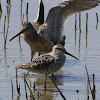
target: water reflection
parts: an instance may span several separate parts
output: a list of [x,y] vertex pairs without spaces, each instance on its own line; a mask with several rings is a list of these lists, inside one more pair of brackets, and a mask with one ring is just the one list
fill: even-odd
[[28,23],[28,13],[26,13],[26,18]]
[[79,33],[79,46],[78,51],[80,57],[80,52],[81,40],[81,30]]
[[88,31],[86,31],[86,52],[85,50],[86,57],[87,59],[87,52],[88,48],[87,50],[88,44]]
[[[45,80],[45,75],[37,74],[30,74],[27,76],[27,80],[29,85],[33,92],[34,97],[39,99],[46,100],[53,100],[56,96],[57,93],[58,95],[58,91],[55,87],[50,77],[52,76],[48,76],[46,87],[47,85],[47,87],[46,91],[44,88]],[[64,76],[62,75],[57,75],[56,73],[55,78],[56,76],[56,81],[55,81],[58,86],[58,87],[63,85]],[[23,75],[21,74],[22,75],[18,75],[18,78],[23,78]],[[30,100],[32,100],[31,95],[29,99]],[[62,71],[58,71],[61,72],[62,74]],[[35,88],[34,86],[35,83]],[[19,100],[18,98],[17,100]]]
[[88,32],[88,13],[86,13],[86,47],[87,49],[87,44]]
[[[81,28],[81,13],[79,13],[79,37],[78,42],[79,46],[78,44],[78,52],[80,57],[81,44],[81,42],[84,42],[82,41],[81,40],[82,36],[81,38],[82,33]],[[86,45],[85,43],[86,47],[85,45],[86,50],[86,54],[87,54],[87,50],[88,42],[88,13],[86,13]],[[76,44],[77,40],[77,14],[75,14],[75,29],[74,30],[75,34],[74,38],[75,36],[75,47],[77,43]]]
[[86,13],[86,47],[85,45],[86,49],[86,52],[85,50],[86,56],[87,59],[87,52],[88,48],[87,50],[88,42],[88,13]]
[[9,25],[10,16],[11,6],[9,5],[6,6],[7,10],[7,14],[8,24]]
[[[75,19],[74,23],[72,22],[73,18],[69,22],[71,25],[72,27],[75,23],[75,29],[74,28],[70,31],[72,32],[75,33],[74,37],[74,39],[69,42],[69,46],[68,49],[70,48],[72,49],[71,46],[74,46],[78,49],[79,53],[79,57],[81,52],[82,56],[86,55],[86,60],[85,60],[89,67],[89,72],[92,73],[92,72],[96,73],[96,79],[98,76],[98,80],[96,80],[97,97],[98,97],[100,93],[100,88],[99,90],[100,85],[100,81],[99,76],[100,76],[99,72],[99,68],[100,62],[98,58],[100,58],[99,51],[100,49],[98,43],[99,45],[99,38],[97,37],[100,37],[99,32],[99,23],[98,19],[96,20],[100,16],[96,17],[96,14],[91,11],[92,13],[92,15],[89,11],[89,17],[87,13],[86,16],[81,16],[82,18],[80,25],[79,24],[78,15],[79,14],[75,15]],[[1,80],[0,84],[3,83],[5,83],[6,84],[0,85],[0,91],[1,91],[3,87],[4,90],[0,96],[4,95],[3,96],[2,98],[5,99],[5,95],[7,95],[8,98],[10,98],[9,95],[11,95],[11,91],[9,79],[15,76],[14,70],[16,65],[25,61],[20,61],[18,53],[17,53],[14,51],[19,49],[18,48],[20,48],[19,53],[20,51],[20,57],[22,57],[22,49],[21,45],[19,40],[19,46],[20,47],[16,46],[16,48],[12,47],[8,41],[7,48],[8,49],[4,49],[3,36],[3,31],[0,35],[0,53],[1,51],[0,58],[1,59],[0,63],[2,67],[1,68],[0,80]],[[86,82],[87,78],[85,76],[83,72],[82,66],[77,64],[76,65],[71,62],[70,69],[68,66],[68,71],[71,72],[69,76],[67,72],[66,76],[62,73],[63,74],[59,73],[56,76],[55,74],[56,79],[56,83],[60,89],[64,89],[64,91],[65,95],[69,95],[70,99],[67,100],[69,100],[71,99],[73,91],[73,87],[77,86],[77,88],[75,88],[75,90],[82,86],[82,92],[78,96],[84,97],[84,93],[83,93],[85,90],[83,86],[79,84]],[[53,84],[49,77],[47,83],[47,91],[44,91],[44,88],[45,76],[29,75],[27,78],[28,82],[33,89],[33,87],[34,81],[36,85],[36,89],[35,91],[32,89],[35,96],[39,99],[45,100],[45,99],[49,100],[48,99],[52,100],[56,98],[57,94],[59,94]],[[19,10],[20,12],[18,16],[19,16],[17,19],[16,13],[11,9],[15,9],[16,5],[14,1],[13,1],[12,5],[14,6],[4,6],[4,2],[6,1],[2,1],[2,2],[3,13],[0,13],[0,23],[1,29],[0,31],[3,30],[4,25],[3,27],[4,22],[5,12],[7,12],[7,19],[6,23],[13,27],[10,27],[9,37],[11,37],[14,32],[18,31],[18,29],[19,27],[14,28],[14,24],[16,24],[18,26],[21,22],[23,23],[24,16],[22,10],[24,3],[17,3],[18,12]],[[15,95],[13,96],[17,99],[15,100],[24,100],[21,98],[25,98],[25,94],[24,83],[22,79],[19,83],[20,83],[22,90],[23,94],[21,96],[17,96]],[[67,70],[67,67],[63,69],[66,74]],[[7,68],[6,65],[11,65],[12,67]],[[72,75],[75,73],[79,74],[78,76]],[[32,100],[31,96],[29,94],[29,100]],[[12,59],[13,61],[15,58],[16,62],[12,63]],[[16,40],[12,43],[16,44]],[[16,92],[16,87],[14,82],[15,90]],[[70,35],[68,36],[67,34],[68,39],[70,37]],[[74,96],[75,98],[76,94],[73,94]],[[68,41],[69,40],[66,40],[66,44]],[[6,83],[5,80],[9,81]],[[18,5],[18,4],[20,4],[20,8]],[[64,29],[67,30],[68,27]],[[19,80],[23,78],[22,76]],[[13,19],[12,16],[15,16]],[[85,22],[84,19],[84,18],[86,18]],[[75,49],[73,49],[73,52],[74,52]],[[26,20],[26,16],[25,14],[25,18]],[[30,19],[34,19],[32,18],[30,17]],[[26,49],[26,47],[22,48]],[[24,54],[23,59],[25,56]],[[20,20],[19,18],[20,18],[22,19]],[[81,29],[82,31],[82,32],[80,31]],[[71,34],[69,31],[68,35],[69,33]],[[92,79],[93,78],[89,79],[92,80]],[[66,83],[67,85],[67,86],[65,85]],[[63,87],[66,86],[66,88]],[[69,87],[69,88],[67,87],[68,85]],[[6,90],[7,94],[5,92]],[[28,1],[31,2],[33,1]],[[17,55],[17,59],[16,57]],[[93,58],[94,56],[94,60]],[[91,60],[92,58],[92,62]]]
[[7,55],[5,47],[4,49],[4,55],[5,63],[7,66]]
[[18,95],[16,100],[20,100],[20,95],[19,97]]
[[77,37],[76,36],[77,36],[76,31],[77,33],[77,29],[75,29],[75,45],[76,47],[76,41]]
[[[38,92],[40,93],[40,97],[38,97],[44,100],[53,100],[55,97],[55,93],[57,93],[57,90],[56,90],[54,85],[51,80],[48,80],[47,83],[47,90],[45,91],[43,86],[44,86],[45,79],[41,79],[39,77],[36,81],[35,79],[36,87],[38,87]],[[59,85],[63,85],[63,83],[61,81],[59,82],[60,79],[57,79],[60,77],[57,77],[56,83],[59,87]],[[43,89],[40,88],[43,87]]]
[[20,35],[19,37],[19,43],[20,53],[20,57],[23,56],[21,43],[20,39]]

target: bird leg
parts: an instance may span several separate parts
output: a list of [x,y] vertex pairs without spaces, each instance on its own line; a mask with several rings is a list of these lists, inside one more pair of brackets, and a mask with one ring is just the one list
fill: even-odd
[[46,76],[46,80],[45,81],[44,88],[46,91],[46,86],[47,78],[47,74]]
[[35,55],[35,52],[32,48],[31,51],[31,63],[34,55]]
[[52,72],[52,76],[56,81],[56,78],[54,74]]
[[55,82],[53,74],[52,73],[51,79],[53,83],[62,97],[64,99],[62,100],[66,100],[65,96],[64,96],[59,88]]
[[29,73],[29,70],[26,74],[26,77]]
[[38,53],[38,57],[39,56],[42,54]]

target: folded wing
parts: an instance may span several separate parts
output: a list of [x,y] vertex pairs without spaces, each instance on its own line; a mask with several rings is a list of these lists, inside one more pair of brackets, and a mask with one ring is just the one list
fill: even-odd
[[42,55],[44,56],[40,56],[31,63],[29,63],[21,65],[17,65],[16,68],[19,69],[17,68],[27,69],[25,70],[34,71],[32,72],[36,71],[36,73],[39,69],[39,71],[43,71],[47,69],[48,67],[52,66],[53,63],[54,65],[54,57],[53,57],[50,55]]

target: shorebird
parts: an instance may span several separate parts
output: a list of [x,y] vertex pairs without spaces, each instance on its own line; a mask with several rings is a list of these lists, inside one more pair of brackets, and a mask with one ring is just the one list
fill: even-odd
[[59,45],[55,45],[52,50],[52,51],[46,54],[42,55],[37,58],[32,62],[27,64],[19,65],[16,66],[16,69],[20,68],[25,69],[32,72],[44,74],[46,75],[46,76],[45,86],[44,86],[46,90],[46,85],[47,77],[49,74],[53,74],[53,73],[58,71],[60,68],[61,70],[61,68],[64,64],[66,60],[66,58],[65,54],[66,54],[73,57],[78,60],[78,58],[67,52],[63,46],[58,44]]
[[[35,32],[34,31],[36,30],[37,31],[39,30],[39,26],[44,23],[44,5],[42,0],[39,0],[39,10],[38,10],[38,14],[37,17],[35,21],[34,20],[30,23],[30,22],[24,22],[24,24],[21,26],[21,30],[22,30],[21,32],[23,31],[23,33],[20,35],[21,37],[24,38],[25,41],[26,41],[26,43],[28,43],[30,47],[31,50],[31,62],[35,53],[34,49],[33,49],[34,43],[32,47],[31,44],[33,42],[32,40],[34,40],[33,34],[35,36]],[[26,30],[26,33],[29,33],[29,34],[23,34],[24,32],[23,29],[25,29],[26,27],[30,27],[28,31]],[[38,36],[35,37],[35,42],[37,38],[36,37]],[[30,31],[33,30],[33,31]],[[33,32],[33,33],[30,32]],[[31,26],[33,26],[31,27]],[[36,29],[34,30],[34,29]],[[30,25],[31,24],[31,25]],[[34,33],[34,34],[33,33]],[[37,34],[36,34],[37,35]],[[32,39],[33,38],[33,39]],[[32,41],[32,42],[31,41]]]
[[65,43],[65,36],[62,35],[62,31],[63,29],[64,23],[68,18],[70,16],[76,13],[87,10],[91,9],[99,5],[100,1],[100,0],[66,0],[55,6],[50,9],[45,22],[42,25],[34,27],[35,26],[31,24],[33,23],[27,22],[26,21],[23,25],[22,31],[20,32],[16,35],[10,39],[10,41],[12,40],[19,35],[22,34],[22,36],[27,43],[28,43],[30,47],[32,52],[31,55],[31,60],[35,52],[43,53],[47,53],[51,51],[54,45],[59,44],[60,44],[64,45]]

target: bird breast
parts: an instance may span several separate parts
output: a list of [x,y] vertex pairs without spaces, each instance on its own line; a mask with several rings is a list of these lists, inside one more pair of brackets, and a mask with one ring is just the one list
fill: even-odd
[[52,49],[51,45],[47,42],[49,41],[44,40],[40,38],[39,38],[36,40],[32,39],[32,40],[25,38],[24,39],[26,42],[27,43],[29,44],[30,48],[37,52],[42,53],[47,53],[51,51]]

